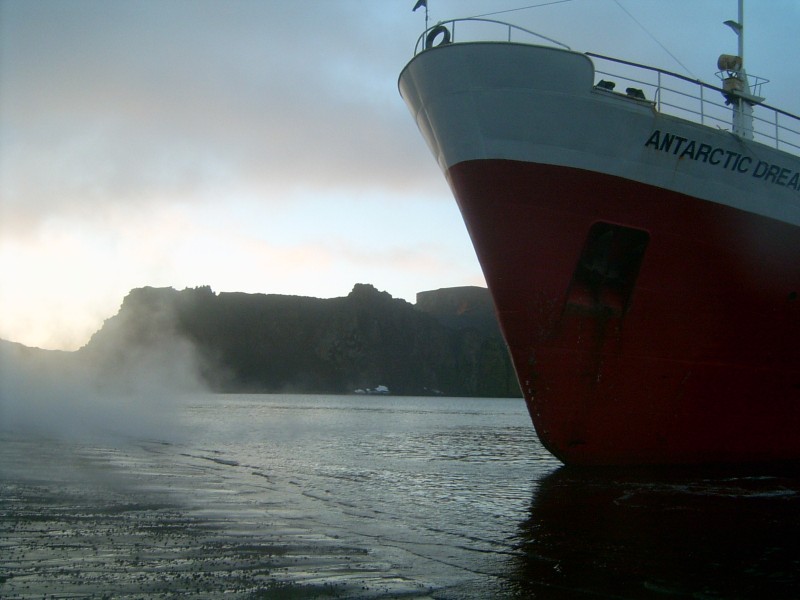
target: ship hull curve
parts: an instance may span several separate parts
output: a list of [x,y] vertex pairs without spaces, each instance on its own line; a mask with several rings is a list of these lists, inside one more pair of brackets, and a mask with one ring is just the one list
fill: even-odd
[[[795,460],[800,457],[800,300],[798,296],[800,240],[796,226],[615,177],[551,165],[485,160],[457,164],[447,172],[491,291],[531,417],[543,444],[565,463],[587,465],[722,463]],[[626,305],[575,289],[575,272],[590,231],[599,222],[646,231],[649,240]]]
[[417,55],[400,75],[400,91],[454,193],[491,292],[533,423],[544,445],[565,463],[587,465],[677,464],[798,461],[800,453],[800,158],[708,126],[659,113],[654,103],[596,89],[593,65],[586,55],[553,48],[506,43],[475,43],[436,48]]

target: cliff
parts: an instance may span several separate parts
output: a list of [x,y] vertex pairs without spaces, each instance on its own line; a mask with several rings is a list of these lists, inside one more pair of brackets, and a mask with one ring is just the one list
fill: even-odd
[[151,362],[162,361],[164,356],[181,357],[184,364],[189,360],[212,390],[232,392],[280,392],[343,393],[386,386],[393,394],[498,397],[520,395],[504,342],[500,336],[487,290],[480,288],[455,288],[419,293],[416,306],[359,283],[347,297],[326,299],[293,296],[235,293],[215,293],[208,287],[177,291],[171,288],[143,288],[132,290],[124,300],[118,314],[108,320],[78,353],[108,373],[127,369],[132,356],[153,358]]
[[419,292],[416,296],[416,308],[434,317],[440,324],[453,329],[474,329],[488,337],[500,337],[501,333],[498,326],[491,297],[487,289],[475,286],[463,286],[465,287],[444,288],[439,290]]

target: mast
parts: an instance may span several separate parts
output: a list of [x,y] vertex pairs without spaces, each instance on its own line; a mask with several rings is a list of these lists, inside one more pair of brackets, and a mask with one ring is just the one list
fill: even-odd
[[764,98],[754,94],[750,86],[744,63],[744,0],[738,0],[738,21],[728,20],[723,23],[730,27],[737,36],[737,55],[733,56],[724,54],[719,57],[718,68],[727,75],[722,78],[727,103],[732,105],[733,113],[732,123],[733,133],[747,139],[753,139],[753,105],[763,102]]

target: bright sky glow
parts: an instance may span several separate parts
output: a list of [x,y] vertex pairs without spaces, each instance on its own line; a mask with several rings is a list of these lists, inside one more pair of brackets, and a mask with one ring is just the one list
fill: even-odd
[[[209,285],[216,291],[239,291],[332,297],[346,295],[355,283],[367,283],[413,302],[417,291],[460,285],[483,285],[483,279],[454,200],[397,92],[396,80],[424,26],[424,11],[411,12],[416,0],[226,0],[144,0],[129,3],[100,0],[0,0],[0,338],[48,348],[77,349],[114,313],[129,290],[144,285],[183,287]],[[608,54],[685,73],[670,53],[698,77],[713,84],[717,55],[736,52],[736,36],[721,22],[736,18],[737,0],[575,0],[496,16],[563,41],[575,49]],[[800,54],[800,3],[794,0],[750,0],[746,5],[748,71],[772,80],[764,90],[768,102],[797,114],[800,73],[791,59]],[[431,22],[529,6],[532,0],[429,0]]]

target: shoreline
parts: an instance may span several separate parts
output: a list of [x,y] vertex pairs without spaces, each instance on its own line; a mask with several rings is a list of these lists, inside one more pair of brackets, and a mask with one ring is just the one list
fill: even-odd
[[[196,460],[213,461],[214,457],[183,456],[190,459],[167,472],[155,468],[136,450],[78,446],[62,441],[43,442],[0,437],[0,595],[5,598],[80,597],[150,598],[183,596],[236,598],[269,595],[294,598],[403,596],[425,598],[430,590],[397,574],[388,563],[375,559],[368,548],[345,546],[328,534],[309,531],[301,516],[292,514],[292,497],[276,489],[268,507],[253,506],[236,491],[224,490],[224,484],[198,478]],[[117,469],[111,462],[126,462],[126,470]],[[260,478],[270,487],[269,478],[263,474]],[[222,458],[219,467],[229,467]]]

